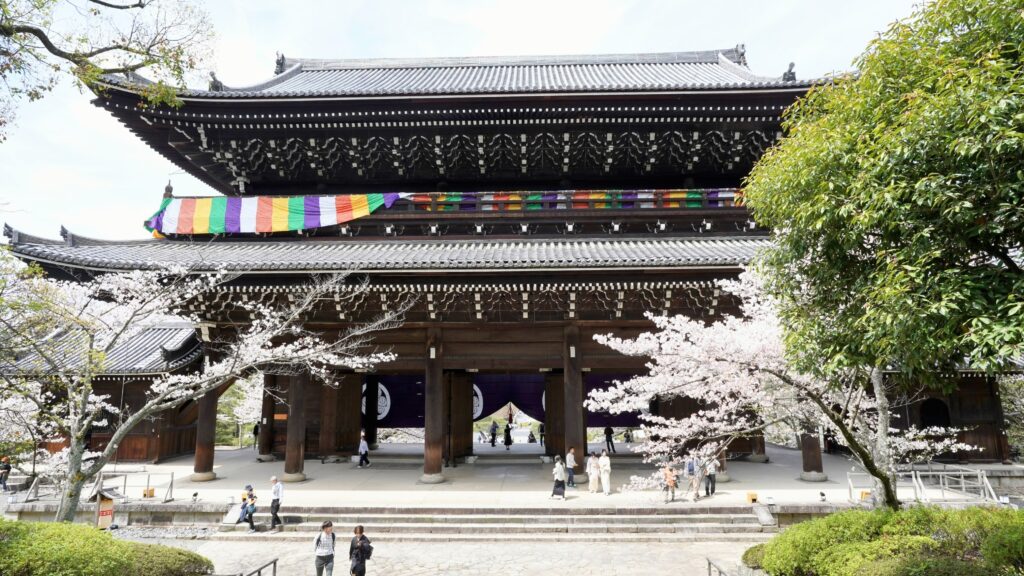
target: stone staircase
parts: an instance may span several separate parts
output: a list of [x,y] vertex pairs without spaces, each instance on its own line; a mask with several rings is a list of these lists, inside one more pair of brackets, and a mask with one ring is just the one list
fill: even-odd
[[256,518],[258,533],[248,534],[248,524],[224,524],[214,538],[226,540],[313,540],[323,520],[332,520],[339,536],[348,537],[353,525],[362,524],[373,541],[527,541],[590,542],[687,542],[705,540],[755,542],[767,540],[778,530],[776,521],[767,511],[745,506],[730,507],[570,508],[422,508],[418,507],[372,508],[284,507],[280,514],[285,523],[282,531],[269,532],[269,513],[257,513]]

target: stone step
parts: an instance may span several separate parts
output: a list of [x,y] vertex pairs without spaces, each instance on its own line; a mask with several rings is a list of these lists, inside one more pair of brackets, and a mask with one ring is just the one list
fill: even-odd
[[[682,504],[678,506],[622,506],[566,507],[551,505],[531,507],[509,507],[495,506],[491,507],[387,506],[295,506],[285,505],[279,510],[280,515],[299,516],[313,514],[335,516],[356,516],[377,515],[398,516],[405,515],[528,516],[619,516],[627,515],[642,516],[677,515],[754,515],[753,507],[749,505],[727,505],[719,506]],[[267,508],[261,508],[259,513],[266,512]]]
[[[765,528],[758,524],[734,524],[730,523],[702,524],[554,524],[515,524],[505,523],[483,524],[454,524],[442,523],[434,524],[412,523],[362,523],[368,533],[378,534],[393,533],[464,534],[492,534],[497,535],[522,534],[577,533],[598,534],[636,533],[665,534],[696,533],[757,533],[764,532]],[[314,534],[320,531],[321,522],[305,522],[297,524],[286,524],[283,532],[292,532]],[[229,531],[248,531],[248,524],[238,524],[229,527]],[[338,526],[352,526],[356,524],[338,522]]]
[[[368,529],[367,534],[376,546],[389,542],[479,542],[510,541],[587,543],[592,542],[643,543],[653,542],[674,543],[703,541],[757,543],[766,541],[775,536],[773,532],[753,532],[733,533],[695,532],[673,533],[658,532],[648,533],[508,533],[498,532],[490,534],[444,534],[420,532],[396,533],[374,533]],[[210,536],[209,540],[258,542],[285,541],[310,542],[314,539],[313,533],[293,532],[260,532],[253,534],[238,531],[217,533]],[[347,534],[341,534],[338,538],[348,538]]]
[[[487,514],[473,515],[457,514],[435,515],[347,514],[307,514],[301,515],[279,514],[287,525],[298,523],[320,523],[326,519],[341,524],[379,524],[389,522],[407,524],[423,523],[442,524],[592,524],[684,524],[689,523],[712,524],[743,524],[760,525],[758,518],[750,514],[699,514],[623,515],[498,515]],[[269,523],[271,517],[269,513],[260,512],[255,515],[255,521]]]

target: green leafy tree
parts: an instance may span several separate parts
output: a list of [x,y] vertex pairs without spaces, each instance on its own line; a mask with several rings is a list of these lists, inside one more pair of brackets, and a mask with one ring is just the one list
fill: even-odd
[[144,85],[143,93],[150,103],[178,104],[174,90],[184,86],[186,75],[194,71],[208,54],[212,33],[207,14],[189,0],[0,0],[0,141],[19,101],[41,99],[63,77],[71,77],[78,85],[98,90],[104,75],[135,73],[144,70],[155,81]]
[[746,198],[758,222],[774,230],[774,246],[760,259],[772,294],[778,298],[790,356],[804,371],[868,367],[877,383],[882,368],[898,368],[901,378],[925,381],[967,358],[974,365],[997,370],[1007,358],[1021,355],[1024,338],[1024,277],[1021,253],[1024,225],[1024,0],[938,0],[921,5],[909,19],[890,25],[855,62],[858,74],[839,77],[814,89],[788,111],[784,124],[787,136],[758,163],[747,181]]

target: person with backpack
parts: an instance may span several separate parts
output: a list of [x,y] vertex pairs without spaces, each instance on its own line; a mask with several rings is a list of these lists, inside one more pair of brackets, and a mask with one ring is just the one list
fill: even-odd
[[249,529],[248,533],[252,534],[256,532],[254,521],[254,516],[256,508],[256,503],[257,497],[251,490],[248,494],[248,502],[246,508],[246,519],[249,525]]
[[704,487],[705,489],[705,496],[709,497],[715,495],[716,485],[716,474],[720,466],[718,458],[714,457],[710,457],[704,467],[705,479]]
[[350,547],[349,556],[351,564],[350,572],[351,576],[365,576],[366,572],[365,562],[372,558],[373,548],[371,543],[364,534],[364,529],[362,525],[357,525],[354,529],[354,536],[350,543]]
[[328,520],[321,523],[321,531],[317,536],[314,543],[315,557],[315,568],[317,576],[323,576],[326,570],[326,576],[333,576],[336,536],[333,531],[333,523]]
[[687,460],[686,467],[686,475],[690,481],[690,487],[693,492],[693,501],[697,502],[700,497],[701,471],[700,463],[696,457],[692,457]]
[[8,479],[11,473],[12,467],[8,456],[4,456],[0,462],[0,486],[4,492],[8,492]]

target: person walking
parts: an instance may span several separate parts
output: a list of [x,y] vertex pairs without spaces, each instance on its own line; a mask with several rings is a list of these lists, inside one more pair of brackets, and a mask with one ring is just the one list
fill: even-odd
[[365,431],[361,431],[361,435],[358,449],[359,457],[359,461],[358,468],[369,468],[371,464],[368,458],[369,447],[365,437]]
[[12,467],[10,463],[10,459],[8,456],[4,456],[0,461],[0,486],[3,492],[8,492],[8,480],[11,473]]
[[611,491],[610,478],[611,467],[610,458],[607,450],[603,450],[599,460],[599,467],[602,487],[605,495],[610,495]]
[[542,421],[539,425],[539,440],[540,446],[544,446],[545,442],[545,425]]
[[566,475],[566,469],[560,456],[556,455],[554,461],[553,475],[554,481],[554,486],[550,498],[557,498],[565,501]]
[[704,478],[705,496],[709,497],[715,494],[716,486],[716,474],[720,465],[717,457],[711,457],[706,463],[704,467],[705,478]]
[[567,475],[567,486],[575,488],[576,487],[575,480],[575,474],[574,469],[577,464],[575,456],[574,447],[571,446],[567,454],[565,463]]
[[512,429],[510,424],[506,423],[504,430],[504,443],[506,450],[510,450],[510,446],[511,446],[513,442],[512,437]]
[[333,523],[328,520],[321,523],[321,531],[317,536],[314,543],[315,555],[315,561],[314,563],[317,576],[324,576],[326,571],[326,576],[333,576],[336,536],[333,531]]
[[246,508],[246,514],[245,518],[249,525],[249,533],[251,534],[256,532],[254,521],[254,513],[255,515],[257,497],[251,490],[248,495],[248,502]]
[[253,427],[252,433],[253,437],[253,449],[256,450],[258,446],[259,431],[260,427],[259,423],[255,423]]
[[498,425],[496,421],[492,421],[490,428],[490,442],[492,447],[496,447],[496,442],[498,430]]
[[272,490],[270,509],[272,518],[270,530],[273,531],[280,525],[283,531],[283,523],[278,515],[283,497],[283,484],[279,482],[276,476],[271,476],[270,481],[272,486]]
[[686,476],[689,478],[690,488],[693,492],[693,500],[694,502],[698,501],[700,496],[701,472],[701,468],[699,460],[695,457],[691,457],[686,464]]
[[666,463],[662,470],[665,495],[665,503],[674,502],[675,492],[677,481],[676,472],[670,463]]
[[604,433],[606,441],[606,450],[611,453],[615,453],[616,452],[613,439],[614,432],[613,428],[609,425],[604,428]]
[[349,557],[351,565],[349,573],[353,576],[365,576],[366,571],[365,562],[371,558],[373,548],[370,541],[364,534],[364,528],[361,524],[354,527],[354,536],[350,543]]
[[600,475],[601,471],[598,457],[596,452],[591,452],[588,461],[587,468],[589,483],[588,489],[590,493],[597,493],[600,488]]

